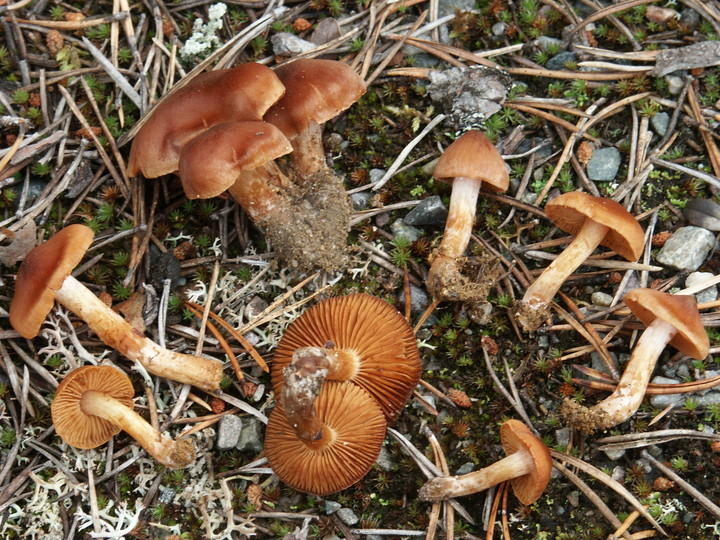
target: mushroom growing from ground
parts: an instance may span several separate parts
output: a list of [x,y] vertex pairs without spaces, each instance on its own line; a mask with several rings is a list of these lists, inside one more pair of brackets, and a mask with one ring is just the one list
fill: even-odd
[[291,142],[294,150],[291,156],[294,165],[301,179],[308,177],[327,167],[324,148],[322,142],[322,130],[323,124],[351,106],[366,92],[365,81],[348,65],[338,61],[322,59],[298,59],[278,66],[274,71],[286,89],[285,95],[266,112],[264,119],[281,129]]
[[635,347],[614,392],[604,400],[589,408],[570,400],[563,402],[562,413],[568,423],[587,433],[613,427],[629,419],[639,408],[658,359],[667,344],[698,360],[704,359],[709,354],[709,339],[701,321],[694,296],[672,295],[648,288],[637,288],[628,292],[623,299],[627,306],[646,326]]
[[182,147],[195,137],[215,124],[228,121],[247,121],[260,120],[267,109],[283,95],[284,87],[271,69],[259,63],[245,63],[236,67],[199,74],[189,82],[160,101],[149,114],[149,118],[138,132],[133,141],[127,168],[128,177],[141,173],[148,179],[175,172],[178,168],[179,155]]
[[280,395],[285,379],[284,370],[301,350],[312,349],[316,354],[324,357],[328,368],[327,381],[348,381],[363,388],[379,405],[390,423],[398,416],[419,380],[421,368],[416,339],[411,328],[403,316],[389,303],[379,298],[366,294],[353,294],[346,296],[331,298],[320,302],[305,312],[288,327],[275,351],[271,373],[273,389],[276,395]]
[[507,457],[483,469],[459,476],[438,477],[428,481],[419,491],[419,498],[428,501],[438,501],[480,492],[507,480],[511,482],[515,495],[522,504],[529,505],[535,502],[543,493],[549,481],[552,468],[552,460],[549,451],[542,441],[534,435],[526,425],[517,420],[508,420],[500,428],[501,442]]
[[112,366],[84,366],[72,371],[62,380],[57,389],[51,407],[51,414],[57,434],[69,445],[83,449],[95,448],[103,444],[120,431],[125,431],[139,443],[148,453],[165,466],[172,468],[183,468],[189,466],[195,459],[195,451],[192,443],[187,440],[173,440],[160,433],[132,409],[134,392],[130,379],[121,371]]
[[314,350],[307,348],[297,351],[291,363],[284,368],[284,381],[277,405],[270,415],[265,436],[265,454],[275,474],[284,482],[298,491],[324,496],[349,487],[365,476],[379,455],[385,435],[386,424],[384,414],[372,397],[360,387],[346,382],[327,381],[328,369],[326,357]]
[[554,296],[565,281],[592,253],[600,245],[608,247],[629,261],[636,261],[642,253],[644,245],[644,234],[642,228],[635,218],[620,204],[610,199],[592,196],[583,192],[575,191],[561,195],[546,204],[545,210],[549,218],[562,230],[574,236],[573,240],[527,289],[522,299],[515,306],[516,318],[525,331],[531,332],[538,328],[549,316],[549,306]]
[[132,360],[140,363],[148,372],[209,391],[218,389],[222,373],[222,363],[200,357],[176,352],[163,348],[133,328],[127,321],[105,304],[91,291],[71,275],[71,271],[79,263],[92,242],[95,233],[88,227],[77,223],[64,228],[47,241],[31,251],[22,263],[17,274],[14,297],[10,307],[10,323],[24,337],[30,339],[37,335],[44,320],[56,301],[85,321],[103,342]]
[[494,261],[488,256],[486,261],[479,261],[484,268],[478,268],[479,281],[467,278],[462,271],[467,261],[463,256],[470,240],[476,211],[476,205],[480,189],[501,192],[507,190],[509,178],[506,166],[500,154],[483,132],[472,130],[462,135],[444,151],[434,168],[433,176],[442,182],[453,182],[448,215],[441,243],[433,257],[427,279],[427,286],[435,300],[464,301],[474,303],[484,303],[499,274],[492,270]]

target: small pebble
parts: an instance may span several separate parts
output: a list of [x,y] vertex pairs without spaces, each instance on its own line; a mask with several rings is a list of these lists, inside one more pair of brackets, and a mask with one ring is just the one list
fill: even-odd
[[600,148],[595,150],[591,159],[587,164],[587,172],[589,180],[598,181],[611,181],[615,179],[621,163],[621,155],[618,149],[613,147]]
[[408,224],[401,218],[394,221],[391,225],[391,230],[394,237],[406,239],[410,242],[415,242],[422,235],[422,231]]
[[[715,277],[714,273],[708,272],[693,272],[687,276],[685,283],[685,287],[693,287],[701,284]],[[717,285],[712,285],[694,294],[698,303],[702,303],[715,301],[718,297]]]
[[357,211],[362,210],[369,208],[372,198],[372,194],[366,191],[357,192],[350,195],[350,199],[353,210]]
[[328,516],[329,515],[333,514],[342,508],[342,506],[340,503],[333,501],[327,501],[326,499],[325,504],[325,512]]
[[425,198],[407,214],[403,219],[407,225],[416,226],[428,225],[431,226],[444,226],[447,218],[448,210],[439,196],[435,195]]
[[612,304],[613,296],[609,294],[602,292],[598,291],[591,294],[591,300],[594,305],[604,307],[608,307]]
[[[417,314],[423,313],[429,305],[429,295],[425,290],[413,284],[410,285],[411,305],[411,312]],[[404,309],[405,301],[404,291],[399,294],[398,298],[400,305],[400,307]]]
[[263,447],[263,436],[264,426],[261,421],[253,416],[249,416],[244,419],[241,431],[235,447],[238,451],[256,454],[262,451]]
[[666,242],[656,257],[658,263],[679,270],[695,271],[701,266],[714,246],[715,238],[711,232],[702,228],[687,225],[676,230]]
[[353,526],[359,522],[359,519],[355,513],[351,509],[347,508],[340,508],[336,513],[339,519],[344,523],[349,526]]
[[271,41],[274,54],[280,56],[296,56],[296,55],[311,51],[317,47],[316,45],[293,34],[288,32],[280,32],[271,36]]
[[228,414],[221,417],[218,423],[217,437],[217,441],[216,445],[218,450],[228,450],[234,448],[237,444],[239,440],[242,427],[242,421],[240,417],[230,414]]
[[664,112],[660,112],[651,117],[650,121],[651,125],[657,134],[662,137],[666,134],[670,121],[670,115]]

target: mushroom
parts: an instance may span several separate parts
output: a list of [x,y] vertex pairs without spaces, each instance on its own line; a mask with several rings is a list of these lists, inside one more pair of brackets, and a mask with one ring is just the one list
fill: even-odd
[[635,347],[614,392],[604,400],[589,408],[570,400],[563,402],[562,413],[568,423],[587,433],[613,427],[629,419],[638,409],[644,397],[647,386],[658,359],[667,344],[698,360],[704,359],[709,354],[709,340],[702,323],[695,298],[691,296],[669,294],[646,288],[636,288],[624,295],[624,301],[629,308],[646,326]]
[[592,196],[582,192],[576,191],[563,194],[546,204],[545,210],[549,218],[562,230],[574,236],[573,240],[527,289],[522,299],[515,307],[515,314],[518,321],[526,331],[531,332],[538,328],[548,316],[548,307],[552,299],[563,283],[593,252],[600,245],[608,247],[629,261],[636,261],[642,253],[644,245],[644,234],[642,228],[635,218],[620,204],[610,199]]
[[[448,146],[435,165],[433,176],[443,182],[453,182],[448,215],[441,243],[432,260],[427,279],[427,286],[435,300],[463,301],[484,303],[498,276],[497,272],[488,267],[479,272],[483,277],[479,283],[463,276],[462,269],[466,262],[463,255],[470,241],[476,210],[477,199],[481,188],[496,192],[508,190],[509,178],[506,166],[500,154],[485,134],[477,130],[469,130]],[[480,263],[488,266],[493,262],[488,258]]]
[[51,414],[57,434],[68,444],[77,448],[86,449],[95,448],[103,444],[120,431],[125,431],[139,443],[147,452],[163,465],[174,469],[188,467],[195,459],[195,451],[192,443],[187,440],[173,440],[160,433],[132,409],[134,391],[130,379],[121,371],[112,366],[102,365],[100,366],[83,366],[72,371],[62,380],[57,389],[51,405]]
[[299,491],[323,496],[345,489],[360,480],[369,471],[380,452],[386,429],[385,417],[374,399],[360,387],[346,382],[326,381],[328,370],[326,357],[316,351],[305,349],[296,353],[291,364],[284,368],[284,381],[279,400],[269,417],[265,438],[265,454],[271,467],[280,480]]
[[275,72],[286,89],[285,95],[266,112],[264,119],[281,129],[291,142],[294,150],[291,156],[295,167],[301,178],[310,176],[322,169],[328,169],[322,142],[322,125],[355,103],[366,91],[365,81],[348,65],[334,60],[316,59],[299,59],[276,67]]
[[284,87],[271,69],[259,63],[245,63],[233,68],[216,70],[198,75],[185,85],[163,98],[150,113],[147,121],[138,132],[133,141],[127,167],[128,177],[141,173],[149,179],[174,172],[178,169],[179,154],[182,147],[195,137],[215,124],[227,121],[244,121],[261,120],[264,112],[284,94]]
[[501,441],[506,457],[483,469],[459,476],[435,477],[422,486],[419,492],[420,499],[428,501],[438,501],[480,492],[507,480],[511,482],[515,495],[522,504],[529,505],[535,502],[543,493],[549,481],[552,468],[550,452],[540,439],[534,435],[526,425],[519,421],[511,419],[505,422],[500,429]]
[[320,302],[298,317],[286,330],[275,351],[271,371],[272,386],[276,396],[281,393],[285,378],[284,370],[301,351],[311,349],[324,358],[328,369],[327,380],[332,381],[348,381],[363,388],[379,405],[390,423],[398,416],[419,380],[421,368],[416,339],[411,328],[403,316],[389,303],[379,298],[366,294],[354,294],[328,299]]
[[222,364],[212,360],[168,350],[160,346],[136,330],[123,318],[105,304],[91,291],[71,275],[71,271],[79,263],[92,242],[94,234],[88,226],[73,224],[61,230],[47,241],[31,251],[22,263],[17,274],[14,297],[10,307],[10,321],[15,330],[29,340],[39,333],[40,327],[56,301],[85,321],[103,342],[132,360],[140,363],[148,372],[209,391],[218,389],[222,373]]

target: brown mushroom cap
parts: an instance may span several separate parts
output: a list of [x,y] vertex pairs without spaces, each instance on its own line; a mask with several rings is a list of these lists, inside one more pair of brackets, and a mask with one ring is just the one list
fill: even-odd
[[546,204],[545,210],[549,218],[562,230],[572,235],[576,235],[587,218],[605,226],[609,229],[601,244],[613,250],[629,261],[635,261],[640,257],[644,246],[644,234],[642,228],[635,218],[620,204],[610,199],[592,196],[578,190],[561,195]]
[[92,229],[84,225],[74,224],[61,230],[44,243],[34,248],[26,257],[20,266],[16,279],[15,292],[10,308],[10,322],[17,332],[29,339],[37,335],[44,320],[54,305],[56,291],[60,289],[64,281],[81,260],[95,237]]
[[440,181],[449,182],[458,177],[480,180],[483,184],[482,189],[497,192],[503,192],[508,189],[509,181],[509,175],[504,161],[501,155],[489,139],[483,132],[476,130],[469,130],[448,146],[438,160],[433,171],[433,176]]
[[699,360],[704,359],[709,353],[709,339],[700,318],[695,297],[687,295],[674,295],[647,288],[637,288],[628,292],[623,299],[632,312],[648,327],[657,317],[673,326],[679,331],[668,343],[685,354]]
[[228,121],[260,121],[265,111],[283,95],[284,87],[271,69],[259,63],[245,63],[233,68],[217,70],[199,75],[186,85],[162,100],[151,112],[151,116],[134,138],[127,167],[127,176],[133,176],[141,172],[148,179],[177,171],[180,149],[189,141],[213,125]]
[[275,72],[286,89],[284,96],[267,111],[264,119],[280,128],[290,140],[309,128],[312,122],[321,124],[333,118],[356,102],[366,91],[365,81],[348,65],[334,60],[314,59],[301,59],[276,67]]
[[552,468],[552,460],[549,450],[541,440],[535,436],[525,424],[517,420],[512,419],[505,422],[500,429],[501,443],[506,454],[510,455],[522,450],[530,454],[535,464],[535,468],[531,473],[512,479],[511,481],[515,495],[524,505],[529,505],[535,502],[543,493],[549,481]]
[[365,293],[325,299],[309,309],[289,326],[279,343],[274,355],[271,372],[273,389],[278,396],[283,383],[283,370],[292,360],[293,353],[300,347],[324,347],[331,341],[336,349],[352,351],[357,356],[359,367],[350,381],[365,389],[379,404],[389,421],[393,420],[402,409],[419,380],[421,368],[416,339],[411,328],[403,316],[390,303]]
[[57,434],[67,443],[77,448],[86,449],[95,448],[103,444],[122,429],[99,417],[85,414],[80,405],[84,393],[93,390],[109,396],[131,409],[133,405],[134,390],[130,379],[121,371],[111,366],[102,365],[100,366],[84,366],[72,371],[62,380],[57,389],[51,407],[51,414]]
[[288,421],[280,404],[276,405],[269,418],[265,438],[265,454],[274,472],[282,481],[298,491],[318,495],[327,495],[349,487],[364,477],[376,460],[385,436],[386,425],[384,416],[377,404],[364,390],[350,383],[328,381],[324,383],[315,405],[318,419],[324,424],[323,437],[315,441],[304,441],[299,438]]
[[277,127],[266,122],[252,121],[254,122],[224,122],[213,126],[190,142],[181,150],[178,173],[181,179],[185,193],[190,198],[210,198],[218,195],[233,185],[242,170],[258,168],[268,162],[292,151],[292,147],[287,139]]

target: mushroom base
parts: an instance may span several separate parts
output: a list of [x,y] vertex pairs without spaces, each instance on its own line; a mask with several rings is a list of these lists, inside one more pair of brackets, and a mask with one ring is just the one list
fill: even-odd
[[521,301],[515,304],[514,309],[514,315],[517,321],[525,332],[532,332],[544,324],[550,316],[550,311],[548,303],[534,304]]
[[257,221],[257,225],[263,230],[269,243],[285,263],[302,271],[310,271],[321,269],[332,272],[341,269],[347,264],[348,256],[347,238],[351,209],[341,178],[331,171],[322,170],[308,178],[302,186],[293,185],[288,188],[288,197],[281,202],[263,219]]
[[[485,253],[477,257],[463,257],[453,258],[443,254],[436,255],[431,264],[427,279],[427,286],[434,299],[439,300],[466,302],[473,304],[485,303],[489,292],[495,285],[501,274],[501,270],[495,257]],[[478,280],[468,276],[469,271],[480,279]]]

